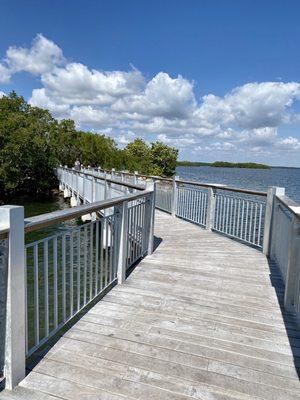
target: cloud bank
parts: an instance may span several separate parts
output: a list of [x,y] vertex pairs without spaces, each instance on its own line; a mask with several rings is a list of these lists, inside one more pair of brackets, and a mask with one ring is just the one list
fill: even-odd
[[210,152],[215,155],[214,160],[220,156],[241,154],[240,159],[266,156],[280,152],[288,152],[300,155],[300,141],[294,136],[282,137],[278,131],[280,127],[299,123],[300,119],[293,106],[300,98],[300,84],[296,82],[252,82],[236,88],[222,97],[212,94],[197,98],[193,82],[181,76],[172,77],[166,72],[160,72],[149,80],[139,71],[133,68],[126,71],[103,71],[92,69],[78,62],[70,62],[64,57],[63,52],[54,42],[38,34],[29,48],[10,46],[0,64],[0,84],[10,83],[15,73],[24,72],[40,78],[40,87],[33,90],[29,101],[32,105],[47,108],[58,118],[73,118],[78,127],[106,133],[114,137],[122,146],[138,136],[152,139],[157,139],[180,148],[184,153],[200,159]]

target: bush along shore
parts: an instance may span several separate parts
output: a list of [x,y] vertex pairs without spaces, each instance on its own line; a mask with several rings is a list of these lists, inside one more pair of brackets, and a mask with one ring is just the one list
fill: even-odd
[[240,163],[227,162],[223,161],[218,161],[211,163],[202,162],[182,161],[178,161],[176,166],[185,166],[196,167],[203,166],[216,167],[237,168],[261,169],[267,169],[271,168],[270,166],[263,164],[250,162]]

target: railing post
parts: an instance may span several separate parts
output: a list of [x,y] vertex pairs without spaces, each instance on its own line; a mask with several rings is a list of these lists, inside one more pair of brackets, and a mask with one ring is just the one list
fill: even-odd
[[287,269],[286,278],[284,298],[284,305],[287,310],[290,311],[298,312],[299,305],[298,302],[300,300],[295,298],[300,296],[295,296],[296,292],[297,282],[299,282],[300,274],[300,219],[295,215],[293,215],[291,226],[290,240],[289,244]]
[[155,206],[156,186],[156,181],[152,180],[153,181],[147,182],[146,187],[147,190],[152,190],[152,193],[150,194],[150,198],[149,200],[147,213],[148,215],[148,252],[147,250],[148,255],[152,255],[154,248],[154,233],[155,213]]
[[4,372],[6,380],[6,388],[10,390],[14,388],[25,376],[25,339],[26,335],[25,320],[25,306],[26,302],[25,295],[25,265],[24,242],[24,208],[20,206],[2,206],[0,209],[0,221],[5,227],[9,227],[8,242],[7,275],[7,290],[6,313],[5,353],[5,363]]
[[85,184],[86,180],[86,176],[84,172],[83,175],[83,204],[85,204],[85,198],[86,200],[85,194],[86,182]]
[[112,168],[111,171],[111,179],[114,179],[115,168]]
[[267,256],[269,256],[270,252],[271,244],[271,235],[274,216],[274,204],[275,196],[278,195],[284,195],[285,191],[285,189],[284,188],[272,186],[268,188],[267,195],[266,209],[265,216],[264,230],[263,247],[263,253]]
[[122,284],[126,278],[127,251],[128,231],[128,202],[124,201],[118,208],[118,226],[119,230],[118,241],[119,246],[118,249],[118,257],[117,274],[118,284]]
[[138,172],[139,171],[134,171],[134,183],[136,186],[137,182],[137,180],[138,176],[137,178]]
[[213,229],[215,216],[216,196],[216,189],[211,187],[209,187],[208,190],[207,206],[206,225],[206,229],[211,231]]
[[177,209],[178,191],[178,186],[177,181],[179,178],[179,176],[175,176],[173,177],[172,188],[172,216],[175,217],[176,215]]

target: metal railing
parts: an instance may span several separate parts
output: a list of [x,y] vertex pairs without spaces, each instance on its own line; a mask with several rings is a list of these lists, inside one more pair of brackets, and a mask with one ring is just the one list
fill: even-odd
[[156,207],[173,215],[201,226],[205,228],[238,240],[243,243],[248,244],[259,249],[278,265],[285,287],[285,294],[284,303],[285,307],[300,316],[300,206],[284,195],[284,188],[271,187],[265,192],[235,188],[224,185],[217,185],[181,180],[176,177],[169,179],[126,172],[104,171],[100,169],[104,173],[122,180],[137,182],[141,185],[149,179],[157,181],[156,192]]
[[[25,219],[23,207],[4,206],[0,207],[1,237],[5,237],[8,256],[6,260],[8,273],[6,325],[5,375],[7,388],[13,388],[25,375],[25,359],[42,346],[68,322],[98,297],[118,283],[122,283],[126,278],[127,271],[140,259],[153,251],[153,233],[155,198],[154,186],[146,189],[128,184],[121,185],[117,182],[61,167],[58,171],[61,191],[69,191],[68,196],[77,196],[85,204],[75,207]],[[97,201],[96,196],[104,197],[105,192],[108,197],[111,193],[113,198]],[[89,222],[83,223],[77,219],[88,215]],[[116,197],[116,189],[121,192],[135,192]],[[49,228],[54,226],[53,232],[49,235]],[[90,186],[85,182],[91,182]]]
[[[267,193],[224,186],[173,179],[104,171],[97,169],[86,169],[79,171],[61,166],[57,171],[61,189],[66,197],[71,197],[71,204],[77,207],[25,219],[23,207],[0,206],[0,240],[4,238],[8,276],[6,310],[6,387],[14,387],[24,376],[26,356],[31,355],[70,320],[99,296],[103,294],[115,284],[125,281],[127,271],[142,257],[153,251],[154,206],[177,217],[258,248],[278,264],[285,285],[284,304],[286,308],[300,316],[300,207],[284,195],[284,189],[271,187]],[[45,232],[34,238],[30,234],[55,226],[65,221],[73,221],[49,234]],[[81,217],[90,222],[82,224],[73,220]]]
[[205,228],[236,239],[242,242],[256,247],[262,250],[265,225],[265,217],[267,196],[267,192],[234,188],[223,185],[208,184],[190,181],[181,180],[176,177],[172,179],[164,178],[153,176],[141,175],[136,172],[133,174],[125,171],[103,170],[100,168],[85,168],[84,170],[98,175],[105,176],[124,182],[138,183],[139,187],[143,187],[148,180],[156,181],[156,208],[164,211],[181,218],[199,225]]
[[283,188],[276,188],[273,192],[272,217],[269,253],[270,258],[275,261],[279,268],[283,279],[285,288],[284,299],[284,304],[286,308],[300,316],[300,205],[285,196]]

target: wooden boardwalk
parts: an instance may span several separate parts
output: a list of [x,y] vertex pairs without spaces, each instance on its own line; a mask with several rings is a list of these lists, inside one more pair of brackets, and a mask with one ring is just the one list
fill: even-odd
[[244,399],[292,400],[300,399],[300,387],[297,370],[300,365],[300,333],[292,317],[280,309],[283,293],[280,278],[275,266],[270,267],[265,257],[261,252],[157,211],[155,233],[161,241],[155,252],[140,263],[123,285],[117,286],[80,319],[53,347],[12,393],[4,392],[0,394],[1,399],[45,400],[64,399],[74,400],[161,399],[203,399],[207,400]]

